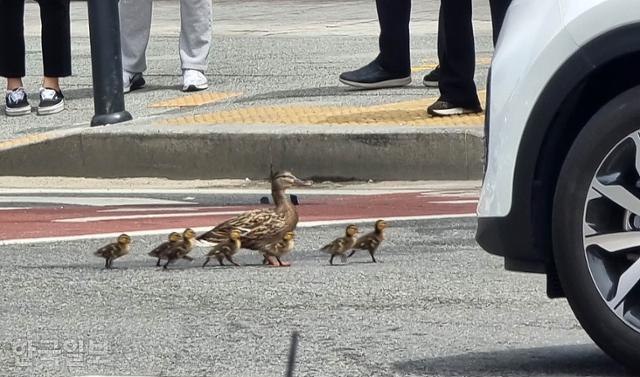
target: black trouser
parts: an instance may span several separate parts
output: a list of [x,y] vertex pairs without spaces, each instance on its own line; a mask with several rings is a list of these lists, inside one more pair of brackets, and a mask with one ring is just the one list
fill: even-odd
[[[70,29],[69,0],[39,0],[42,29],[42,47],[44,76],[51,77],[63,77],[71,75],[71,52]],[[0,76],[11,78],[20,78],[26,76],[25,67],[24,13],[25,0],[0,0]]]
[[505,16],[509,6],[512,0],[490,0],[491,15],[492,19],[493,36],[493,40],[494,46],[496,45],[500,31],[501,31]]
[[470,107],[478,107],[479,103],[476,86],[474,81],[475,65],[475,51],[472,21],[472,0],[441,0],[438,35],[438,55],[441,74],[439,84],[441,99],[459,106]]
[[380,53],[377,59],[383,68],[391,73],[410,74],[411,67],[410,58],[410,46],[409,25],[411,9],[411,0],[376,0],[376,4],[381,31],[379,39]]
[[[441,74],[439,85],[442,100],[464,107],[475,107],[480,105],[474,80],[475,66],[475,51],[472,21],[472,0],[441,0],[438,41],[438,52]],[[493,32],[493,41],[495,46],[507,10],[511,0],[490,0]]]

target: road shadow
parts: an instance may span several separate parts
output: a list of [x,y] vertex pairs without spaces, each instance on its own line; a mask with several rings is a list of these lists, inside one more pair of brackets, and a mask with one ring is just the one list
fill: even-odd
[[[256,95],[239,98],[233,102],[240,103],[247,103],[266,100],[290,99],[293,98],[302,100],[310,98],[325,97],[338,97],[353,96],[356,94],[367,95],[374,94],[378,95],[376,91],[366,90],[337,85],[335,86],[329,86],[308,88],[292,89],[267,92],[256,94]],[[427,94],[424,87],[410,87],[384,89],[388,91],[394,91],[419,90]],[[328,104],[318,103],[318,106],[326,106]]]
[[489,352],[474,352],[457,355],[396,363],[393,368],[405,375],[469,376],[561,376],[633,376],[594,345],[587,344],[509,350]]

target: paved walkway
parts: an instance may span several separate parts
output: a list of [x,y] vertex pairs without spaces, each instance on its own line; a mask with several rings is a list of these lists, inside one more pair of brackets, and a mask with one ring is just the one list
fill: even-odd
[[[127,95],[125,104],[135,119],[124,127],[109,126],[114,133],[140,128],[153,134],[199,129],[198,133],[218,132],[219,127],[245,133],[259,130],[255,126],[287,126],[289,130],[304,130],[314,126],[314,132],[342,132],[334,126],[350,127],[357,126],[372,132],[388,130],[389,126],[432,128],[477,129],[481,134],[482,115],[442,119],[429,118],[425,112],[426,106],[437,98],[439,91],[422,87],[422,76],[437,63],[436,38],[438,0],[415,2],[412,16],[412,36],[413,84],[404,88],[373,91],[357,91],[342,85],[336,80],[341,71],[356,68],[371,60],[377,52],[378,25],[374,5],[368,0],[339,1],[269,0],[231,1],[214,1],[214,39],[210,66],[206,73],[210,80],[210,90],[196,94],[185,94],[180,91],[181,78],[178,52],[179,9],[177,1],[154,1],[154,20],[148,54],[147,88]],[[67,111],[50,117],[27,116],[13,119],[0,116],[0,151],[47,141],[70,133],[87,132],[93,111],[90,52],[85,2],[72,2],[74,75],[63,82],[67,103]],[[38,11],[37,4],[29,2],[26,11],[28,76],[26,80],[32,103],[37,103],[36,93],[40,79],[36,73],[41,71]],[[475,20],[478,65],[476,80],[482,91],[492,51],[488,4],[478,0],[475,11]]]

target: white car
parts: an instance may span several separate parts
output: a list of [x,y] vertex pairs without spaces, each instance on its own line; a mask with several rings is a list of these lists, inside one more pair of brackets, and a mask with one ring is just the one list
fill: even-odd
[[595,342],[611,356],[628,367],[640,371],[640,0],[514,0],[508,12],[492,64],[488,88],[486,137],[488,141],[487,167],[478,212],[477,242],[488,252],[505,257],[505,269],[547,274],[547,292],[550,297],[566,297],[579,321]]

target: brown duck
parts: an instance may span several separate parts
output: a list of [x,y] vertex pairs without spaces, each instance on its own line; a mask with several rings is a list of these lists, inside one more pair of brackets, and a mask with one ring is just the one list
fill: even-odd
[[356,235],[359,231],[357,225],[351,224],[346,227],[345,236],[338,238],[334,240],[330,243],[321,248],[321,250],[330,254],[331,256],[329,261],[332,266],[333,264],[333,259],[337,256],[341,256],[343,263],[346,259],[345,253],[353,248],[356,244],[357,239]]
[[113,260],[121,257],[129,253],[130,248],[131,238],[126,234],[122,234],[117,238],[117,242],[109,244],[97,250],[94,254],[99,257],[105,258],[105,269],[111,269]]
[[216,258],[221,266],[224,266],[223,260],[225,258],[235,266],[239,266],[232,258],[237,252],[241,248],[241,243],[240,239],[241,235],[240,231],[234,228],[231,232],[227,241],[220,243],[213,247],[207,255],[204,263],[202,267],[204,268],[208,263],[212,257]]
[[[286,193],[287,188],[298,186],[310,186],[311,182],[301,180],[288,171],[283,171],[273,175],[271,181],[272,196],[275,204],[275,208],[258,209],[243,213],[218,225],[214,228],[198,237],[198,240],[211,244],[216,244],[227,241],[232,230],[237,228],[241,233],[240,241],[242,248],[261,251],[267,245],[282,240],[285,233],[295,230],[298,222],[298,215],[294,206]],[[272,260],[268,258],[269,264],[274,264]]]
[[294,232],[290,231],[285,233],[281,240],[267,245],[261,250],[264,256],[267,261],[271,260],[270,257],[275,257],[277,262],[268,263],[273,266],[281,266],[283,267],[290,266],[290,263],[286,262],[282,262],[280,258],[285,255],[292,251],[294,244],[293,240],[295,236]]
[[184,239],[181,234],[177,232],[173,232],[169,234],[167,242],[164,242],[150,252],[148,255],[155,258],[158,258],[156,266],[160,266],[161,256],[171,249],[172,247],[176,245]]
[[349,254],[349,258],[358,250],[368,250],[373,262],[376,263],[377,262],[374,255],[375,252],[380,245],[384,239],[383,231],[388,226],[384,220],[378,220],[375,224],[373,232],[366,234],[361,237],[357,239],[355,244],[353,247],[354,250]]

